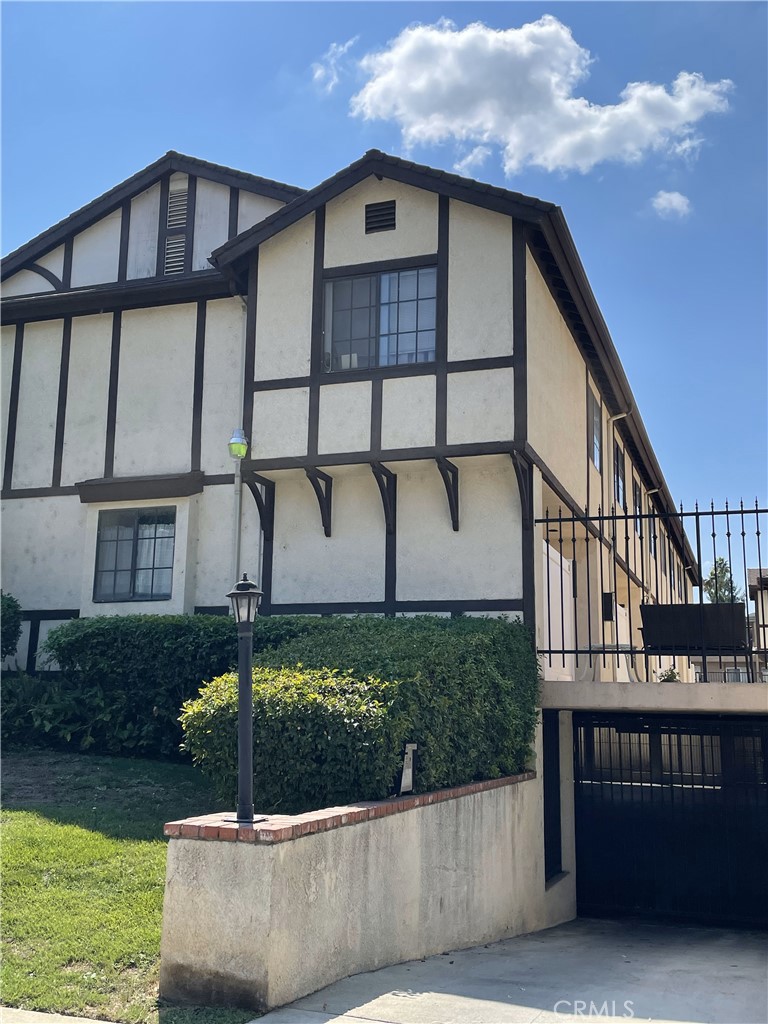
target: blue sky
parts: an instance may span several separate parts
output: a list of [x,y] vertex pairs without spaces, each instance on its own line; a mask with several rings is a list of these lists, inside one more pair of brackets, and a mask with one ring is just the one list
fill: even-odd
[[4,2],[2,6],[2,250],[8,252],[171,149],[309,188],[373,147],[446,169],[463,168],[476,177],[559,204],[564,212],[673,494],[683,502],[768,499],[767,209],[767,5],[763,3],[115,3]]

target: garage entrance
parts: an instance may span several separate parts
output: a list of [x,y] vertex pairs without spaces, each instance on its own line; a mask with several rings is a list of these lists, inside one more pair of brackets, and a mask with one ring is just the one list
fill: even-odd
[[574,714],[577,887],[579,913],[586,916],[639,915],[730,925],[768,927],[768,717],[694,716],[651,714],[607,714],[591,712]]

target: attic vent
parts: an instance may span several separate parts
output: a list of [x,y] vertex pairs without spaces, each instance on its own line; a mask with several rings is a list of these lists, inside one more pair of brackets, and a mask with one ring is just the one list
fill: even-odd
[[187,219],[188,190],[170,191],[168,199],[167,228],[176,228],[185,227]]
[[184,264],[186,241],[185,235],[167,236],[165,246],[164,274],[168,275],[171,274],[183,273],[184,269]]
[[366,204],[365,209],[365,233],[371,233],[396,229],[395,199],[378,203]]

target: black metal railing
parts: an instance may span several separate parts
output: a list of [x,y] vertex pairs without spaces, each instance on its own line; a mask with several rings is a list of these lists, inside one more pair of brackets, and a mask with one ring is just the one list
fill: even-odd
[[764,565],[761,544],[768,508],[728,505],[721,508],[684,510],[598,509],[597,515],[560,509],[537,520],[545,540],[543,574],[539,576],[538,635],[545,677],[634,681],[673,680],[712,682],[768,682],[768,567]]

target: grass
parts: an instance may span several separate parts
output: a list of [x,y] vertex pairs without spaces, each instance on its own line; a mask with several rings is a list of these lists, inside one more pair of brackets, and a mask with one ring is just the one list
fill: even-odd
[[158,1002],[159,951],[166,848],[161,826],[167,820],[221,809],[210,789],[195,769],[184,764],[47,752],[5,754],[3,758],[3,939],[2,994],[3,1005],[141,1024],[243,1024],[256,1014],[239,1010],[168,1007]]

